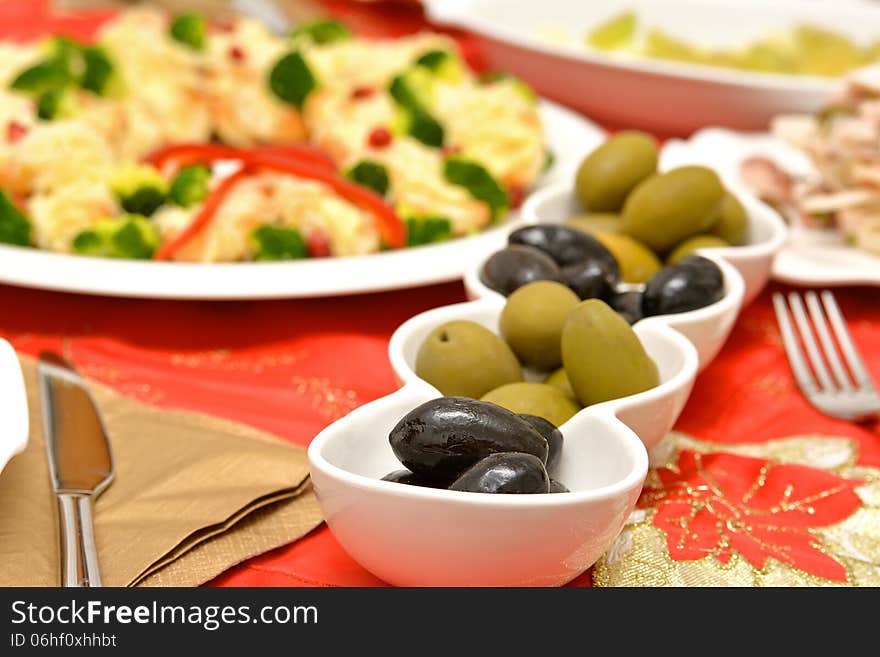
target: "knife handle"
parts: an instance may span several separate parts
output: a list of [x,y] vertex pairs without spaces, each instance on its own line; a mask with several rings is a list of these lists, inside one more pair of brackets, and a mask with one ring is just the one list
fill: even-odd
[[65,587],[98,587],[102,586],[98,565],[97,552],[95,544],[90,494],[58,494],[61,564],[61,585]]

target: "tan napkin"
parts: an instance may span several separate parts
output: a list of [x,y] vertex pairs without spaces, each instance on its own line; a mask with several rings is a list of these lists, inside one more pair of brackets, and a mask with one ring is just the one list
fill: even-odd
[[[321,515],[308,481],[308,465],[305,450],[248,427],[206,415],[158,409],[124,397],[101,384],[89,383],[110,435],[116,467],[116,481],[98,498],[95,508],[95,531],[104,585],[190,586],[200,584],[247,558],[299,539],[321,522]],[[35,360],[20,357],[28,392],[31,429],[27,450],[14,458],[0,475],[0,586],[56,586],[60,580],[55,500],[51,494],[42,427]]]

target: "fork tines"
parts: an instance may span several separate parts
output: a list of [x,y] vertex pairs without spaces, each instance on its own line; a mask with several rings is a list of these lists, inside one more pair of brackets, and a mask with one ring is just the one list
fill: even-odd
[[[773,294],[773,301],[785,349],[796,379],[802,390],[816,406],[832,415],[853,416],[852,401],[857,400],[868,406],[864,414],[876,413],[878,398],[871,379],[854,345],[840,310],[833,295],[827,290],[820,295],[813,291],[805,292],[803,300],[797,292],[790,292],[787,299],[780,293]],[[838,408],[832,403],[843,398],[847,400],[846,408]]]

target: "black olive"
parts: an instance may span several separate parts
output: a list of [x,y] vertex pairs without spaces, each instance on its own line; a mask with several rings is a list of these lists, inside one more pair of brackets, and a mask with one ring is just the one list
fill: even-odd
[[506,296],[522,286],[535,281],[546,280],[558,282],[562,282],[562,275],[558,266],[548,255],[537,249],[525,246],[510,246],[493,254],[484,264],[480,274],[480,280],[488,287]]
[[400,469],[392,472],[382,478],[383,481],[387,481],[404,484],[434,488],[447,488],[450,483],[448,479],[443,480],[431,479],[414,473],[405,469]]
[[549,493],[561,493],[570,492],[568,488],[559,482],[553,479],[550,479],[549,486]]
[[561,454],[563,443],[563,438],[562,434],[556,426],[544,418],[532,415],[524,414],[520,414],[520,416],[538,430],[548,443],[548,454],[546,462],[546,468],[549,473],[553,473],[558,465]]
[[626,291],[611,295],[608,300],[609,305],[622,316],[632,325],[644,317],[642,307],[642,293],[637,291]]
[[561,267],[585,261],[598,261],[604,263],[608,269],[614,273],[615,279],[619,278],[619,267],[611,252],[593,236],[566,226],[555,224],[540,224],[520,228],[510,234],[508,240],[510,244],[519,244],[533,247],[545,252]]
[[412,472],[436,479],[452,479],[479,460],[495,452],[526,452],[546,462],[549,448],[546,439],[530,424],[515,414],[495,404],[462,397],[443,397],[422,404],[403,417],[392,430],[389,437],[392,449],[399,460]]
[[724,291],[723,274],[715,263],[701,256],[688,256],[674,265],[665,268],[656,273],[647,284],[642,301],[642,309],[645,316],[669,314],[685,312],[708,306],[722,298]]
[[549,492],[549,477],[542,461],[532,454],[511,452],[492,454],[480,460],[465,471],[449,486],[449,490],[484,493],[511,493],[524,494]]
[[596,260],[587,260],[561,268],[564,283],[577,294],[580,299],[603,298],[609,295],[617,281],[616,271],[611,270],[604,261]]

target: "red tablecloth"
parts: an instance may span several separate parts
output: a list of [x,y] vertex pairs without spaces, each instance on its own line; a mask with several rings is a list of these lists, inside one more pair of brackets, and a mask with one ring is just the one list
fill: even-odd
[[[176,302],[99,298],[0,286],[0,333],[22,352],[35,354],[45,347],[62,348],[85,373],[139,399],[162,406],[184,408],[219,415],[264,429],[305,446],[320,429],[355,407],[396,389],[386,353],[389,336],[400,323],[420,311],[465,299],[461,283],[443,285],[397,292],[331,299],[245,302]],[[851,439],[856,447],[853,465],[880,468],[880,435],[875,427],[831,420],[812,409],[794,386],[775,325],[768,290],[744,312],[723,352],[699,378],[676,429],[706,442],[723,445],[758,443],[788,436],[821,435]],[[346,555],[323,525],[304,539],[233,568],[212,583],[223,586],[285,586],[382,585]],[[79,36],[87,35],[105,14],[48,17],[44,3],[0,2],[0,33],[31,38],[48,30],[61,30]],[[880,378],[880,292],[865,287],[840,290],[838,297],[856,340],[876,378]],[[326,7],[359,29],[373,34],[408,31],[424,25],[418,11],[411,8],[368,9],[345,2],[325,2]],[[841,519],[850,513],[848,497],[839,504]],[[589,573],[572,584],[590,584]],[[675,558],[689,558],[682,548]],[[741,551],[758,567],[745,547]]]

